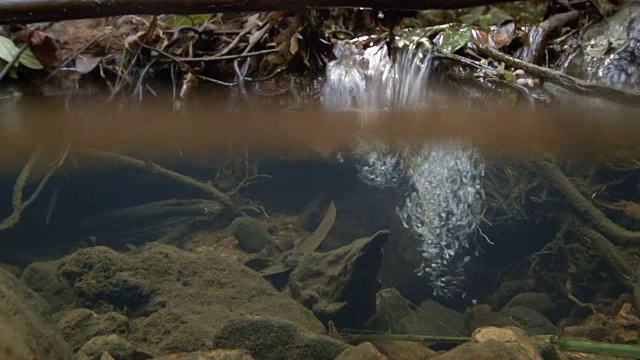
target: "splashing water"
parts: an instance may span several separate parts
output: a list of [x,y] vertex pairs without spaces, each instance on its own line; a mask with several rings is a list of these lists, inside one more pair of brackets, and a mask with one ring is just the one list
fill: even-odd
[[[418,248],[424,260],[417,273],[430,278],[435,295],[452,295],[460,289],[460,280],[465,262],[469,259],[473,241],[479,228],[477,212],[484,197],[481,181],[484,171],[482,162],[478,153],[471,145],[459,140],[445,140],[429,143],[417,149],[406,149],[401,153],[395,153],[384,143],[360,140],[354,150],[361,179],[372,187],[390,187],[406,189],[406,200],[396,211],[404,225],[412,231],[420,241]],[[351,44],[347,43],[336,46],[337,59],[328,65],[322,95],[322,105],[329,110],[348,111],[357,110],[368,120],[375,111],[401,109],[419,109],[428,106],[428,77],[432,64],[430,52],[422,47],[411,44],[400,47],[395,64],[390,60],[385,45],[373,46],[363,51]]]

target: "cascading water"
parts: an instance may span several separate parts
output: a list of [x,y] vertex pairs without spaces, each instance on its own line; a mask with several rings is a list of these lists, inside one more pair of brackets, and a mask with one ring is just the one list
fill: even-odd
[[[417,248],[422,254],[423,262],[417,272],[430,278],[435,295],[451,295],[459,291],[463,266],[473,252],[471,246],[478,231],[478,210],[484,197],[481,182],[484,170],[479,154],[471,145],[459,140],[443,140],[429,143],[419,148],[406,149],[399,153],[393,153],[388,145],[377,142],[360,140],[354,150],[361,179],[369,185],[376,187],[394,187],[405,191],[406,199],[397,211],[404,225],[414,233],[421,243]],[[430,52],[419,44],[406,44],[399,49],[395,63],[390,60],[385,45],[372,46],[364,50],[350,43],[336,46],[337,59],[328,65],[322,96],[322,104],[327,110],[350,111],[357,110],[366,116],[379,110],[410,109],[419,109],[428,106],[428,88],[429,72],[432,66]]]

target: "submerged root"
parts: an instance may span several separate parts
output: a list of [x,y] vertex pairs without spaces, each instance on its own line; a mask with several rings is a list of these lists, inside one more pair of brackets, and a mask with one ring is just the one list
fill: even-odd
[[92,155],[116,162],[156,174],[166,178],[200,190],[212,196],[212,198],[218,201],[223,205],[233,211],[237,211],[237,206],[228,195],[221,191],[211,184],[203,182],[183,174],[181,174],[165,168],[150,161],[139,160],[128,156],[115,153],[93,150],[86,150]]
[[24,210],[34,203],[42,192],[49,181],[62,166],[66,159],[70,149],[70,145],[66,145],[61,151],[58,157],[49,167],[49,168],[41,179],[37,187],[30,197],[25,201],[23,201],[24,189],[34,166],[41,156],[42,152],[42,148],[37,148],[32,154],[30,158],[23,168],[15,183],[12,200],[13,212],[0,223],[0,231],[12,228],[18,223]]
[[540,161],[534,165],[536,169],[546,180],[551,185],[557,189],[570,205],[573,208],[592,226],[613,242],[619,245],[640,245],[640,232],[631,231],[623,228],[609,219],[587,199],[581,194],[571,182],[554,163],[547,161]]

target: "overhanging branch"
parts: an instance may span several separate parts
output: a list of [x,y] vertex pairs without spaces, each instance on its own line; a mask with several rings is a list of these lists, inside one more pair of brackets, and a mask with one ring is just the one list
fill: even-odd
[[514,0],[102,0],[1,0],[0,5],[0,24],[11,24],[40,22],[128,15],[191,14],[242,11],[260,11],[295,10],[311,7],[319,8],[340,7],[361,7],[381,9],[404,9],[408,10],[431,9],[452,9],[514,1]]

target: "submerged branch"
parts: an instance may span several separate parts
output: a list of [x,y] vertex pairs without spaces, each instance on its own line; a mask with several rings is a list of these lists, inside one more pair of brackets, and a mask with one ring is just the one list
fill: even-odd
[[585,220],[589,221],[589,224],[612,241],[620,245],[640,245],[640,232],[630,231],[621,227],[609,219],[578,191],[568,178],[562,172],[556,165],[548,161],[539,161],[535,166],[538,172],[553,186],[559,190],[562,195],[572,207],[582,215]]
[[209,194],[216,200],[225,206],[235,211],[236,207],[230,197],[212,185],[162,167],[152,162],[139,160],[131,157],[115,153],[92,150],[87,150],[90,154],[146,171],[149,171],[153,173],[189,186],[194,187],[204,192]]
[[364,7],[382,9],[453,9],[497,3],[510,2],[515,0],[367,0],[210,0],[112,0],[108,1],[100,0],[2,0],[0,4],[0,24],[12,24],[67,20],[73,19],[107,17],[125,15],[148,15],[177,14],[184,15],[202,13],[253,11],[299,10],[310,7],[324,8],[329,7]]

